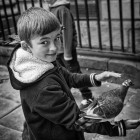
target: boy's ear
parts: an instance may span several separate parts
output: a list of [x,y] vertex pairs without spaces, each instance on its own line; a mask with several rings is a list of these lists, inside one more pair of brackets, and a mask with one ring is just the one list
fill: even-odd
[[25,41],[21,41],[21,45],[22,49],[29,52],[30,54],[31,52],[30,46],[25,42]]

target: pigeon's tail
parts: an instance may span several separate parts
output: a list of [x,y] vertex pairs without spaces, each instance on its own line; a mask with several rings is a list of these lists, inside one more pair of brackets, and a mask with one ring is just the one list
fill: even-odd
[[129,79],[127,80],[125,80],[122,84],[123,86],[128,87],[133,86],[134,85],[132,81]]

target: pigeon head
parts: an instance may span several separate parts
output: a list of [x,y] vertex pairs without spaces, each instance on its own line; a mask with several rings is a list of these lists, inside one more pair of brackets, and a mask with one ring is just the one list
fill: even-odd
[[129,79],[127,80],[125,80],[122,84],[123,86],[128,87],[133,86],[134,85],[132,81]]

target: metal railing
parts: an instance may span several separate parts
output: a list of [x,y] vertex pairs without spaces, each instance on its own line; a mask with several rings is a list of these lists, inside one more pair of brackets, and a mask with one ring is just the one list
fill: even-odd
[[[136,19],[135,14],[137,11],[134,10],[135,5],[135,1],[131,0],[130,0],[128,5],[126,6],[129,6],[130,12],[129,18],[123,17],[124,13],[123,12],[124,5],[122,0],[116,0],[115,2],[118,6],[119,16],[116,18],[112,17],[112,9],[111,9],[113,1],[109,0],[71,0],[71,12],[73,13],[76,24],[78,36],[78,40],[79,44],[78,51],[80,54],[97,55],[103,56],[118,57],[126,59],[134,59],[139,61],[140,59],[140,54],[139,56],[140,49],[136,43],[137,41],[136,30],[140,27],[135,27],[136,23],[136,22],[140,22],[140,20],[138,16]],[[16,23],[19,15],[25,10],[32,6],[37,6],[44,7],[43,0],[1,0],[0,3],[0,36],[1,40],[6,40],[8,35],[15,34],[17,34]],[[118,41],[117,45],[114,45],[114,40],[116,40],[115,36],[113,35],[116,31],[117,32],[116,36],[118,40],[116,42]],[[124,23],[125,22],[129,23],[129,28],[125,30]],[[115,24],[119,25],[115,31],[114,30],[114,26]],[[107,42],[105,45],[104,37],[106,37]],[[105,17],[103,17],[104,12],[106,13]],[[104,26],[106,26],[104,32],[103,30]],[[127,34],[127,42],[126,39],[126,35],[123,34]],[[93,42],[94,39],[97,42]],[[96,34],[93,33],[96,32]]]

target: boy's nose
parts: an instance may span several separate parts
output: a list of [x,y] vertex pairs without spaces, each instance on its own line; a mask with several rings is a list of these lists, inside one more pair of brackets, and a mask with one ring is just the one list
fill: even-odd
[[50,50],[55,51],[57,51],[57,46],[53,43],[51,43]]

